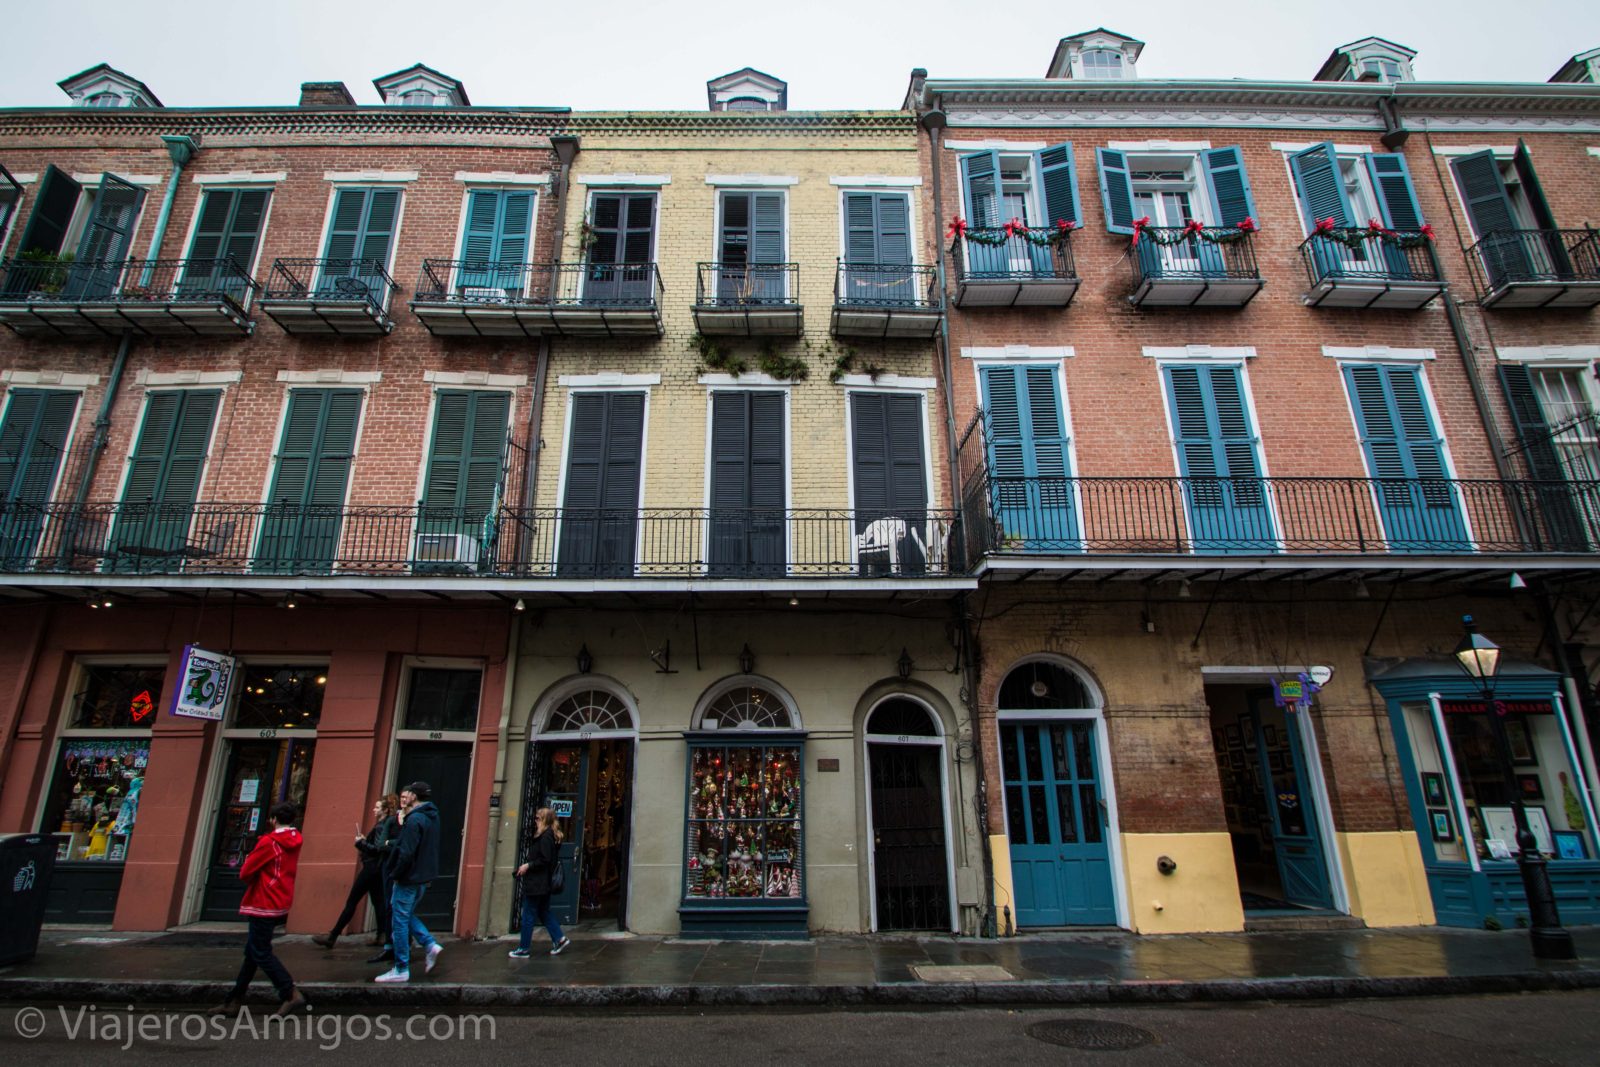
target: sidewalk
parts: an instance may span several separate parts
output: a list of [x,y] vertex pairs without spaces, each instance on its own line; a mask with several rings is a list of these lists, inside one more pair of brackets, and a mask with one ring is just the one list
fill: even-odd
[[[1525,931],[1487,932],[1436,928],[1142,937],[1119,932],[1035,935],[996,941],[947,937],[821,936],[807,942],[710,942],[626,935],[579,927],[567,952],[552,959],[541,935],[529,961],[506,958],[515,940],[447,942],[436,971],[404,985],[377,985],[366,937],[343,941],[330,953],[297,936],[278,939],[277,951],[309,999],[319,1007],[523,1007],[853,1006],[1157,1002],[1408,996],[1600,987],[1600,926],[1575,929],[1580,961],[1538,964],[1531,956]],[[222,1000],[239,965],[245,933],[120,934],[46,930],[34,960],[0,969],[0,999],[208,1005]],[[258,977],[254,999],[269,1006],[271,987]]]

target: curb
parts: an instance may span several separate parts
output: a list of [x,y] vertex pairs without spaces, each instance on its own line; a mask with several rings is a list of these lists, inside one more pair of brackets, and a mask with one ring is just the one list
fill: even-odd
[[[1368,976],[1320,976],[1209,980],[1035,981],[933,984],[917,982],[858,985],[740,985],[495,986],[421,983],[397,988],[362,984],[307,982],[298,986],[314,1005],[338,1008],[672,1008],[811,1007],[815,1008],[930,1007],[1072,1004],[1153,1004],[1435,996],[1600,989],[1600,968],[1565,970],[1535,970],[1498,974],[1378,977]],[[230,983],[206,981],[116,981],[17,977],[0,979],[0,1000],[190,1005],[219,1003],[231,989]]]

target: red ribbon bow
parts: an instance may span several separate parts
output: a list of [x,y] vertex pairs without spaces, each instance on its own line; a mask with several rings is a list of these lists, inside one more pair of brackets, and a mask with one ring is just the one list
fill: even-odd
[[1241,231],[1247,233],[1255,232],[1259,227],[1252,217],[1247,216],[1237,224],[1237,228]]
[[969,226],[961,216],[957,215],[952,218],[948,226],[947,235],[954,238],[959,238],[964,237]]
[[1337,227],[1334,218],[1328,217],[1317,222],[1315,228],[1314,232],[1318,234],[1329,234]]
[[1029,231],[1026,225],[1017,217],[1014,217],[1004,224],[1003,229],[1007,237],[1013,237],[1019,235],[1026,235]]
[[1419,233],[1430,242],[1434,240],[1435,236],[1433,228],[1430,223],[1424,223],[1420,228]]
[[1138,245],[1141,232],[1151,221],[1149,216],[1144,216],[1131,222],[1133,232],[1131,242],[1132,245]]
[[1204,231],[1204,224],[1195,219],[1188,219],[1183,232],[1186,237],[1191,235],[1198,236]]
[[1057,219],[1055,224],[1058,231],[1063,234],[1070,232],[1079,225],[1075,220]]

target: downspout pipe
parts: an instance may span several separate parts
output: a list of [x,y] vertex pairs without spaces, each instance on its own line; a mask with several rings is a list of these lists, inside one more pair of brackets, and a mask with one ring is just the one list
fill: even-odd
[[[980,932],[994,930],[996,923],[993,896],[994,874],[989,840],[990,836],[986,776],[980,741],[982,736],[977,711],[977,661],[971,629],[967,593],[958,595],[956,607],[964,685],[962,689],[973,740],[976,812],[981,838],[979,847],[988,902],[980,924]],[[940,318],[937,342],[944,398],[947,454],[954,505],[959,510],[965,501],[958,452],[947,303]],[[918,119],[928,136],[935,225],[934,231],[936,279],[941,302],[949,301],[944,249],[938,235],[939,220],[943,220],[941,164],[939,137],[948,124],[946,113],[934,107],[922,113]],[[963,544],[967,543],[966,532],[958,522],[957,527]]]
[[139,282],[140,286],[148,286],[152,280],[155,262],[159,257],[183,170],[200,148],[197,140],[187,135],[161,135],[173,165]]

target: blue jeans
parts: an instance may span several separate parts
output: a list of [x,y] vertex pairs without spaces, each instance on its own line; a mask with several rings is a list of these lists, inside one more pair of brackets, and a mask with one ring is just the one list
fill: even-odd
[[561,929],[550,908],[550,894],[535,896],[524,896],[522,902],[519,948],[526,952],[530,946],[533,929],[536,922],[544,925],[550,936],[552,945],[559,944],[563,937]]
[[292,996],[294,989],[293,981],[286,969],[273,952],[272,943],[275,927],[282,919],[276,917],[249,916],[243,963],[229,998],[242,1001],[258,968],[267,974],[282,1001],[286,1001]]
[[413,912],[427,889],[427,884],[409,885],[392,882],[390,906],[392,923],[391,934],[395,970],[409,970],[410,944],[413,937],[424,949],[430,949],[438,943],[419,918]]

